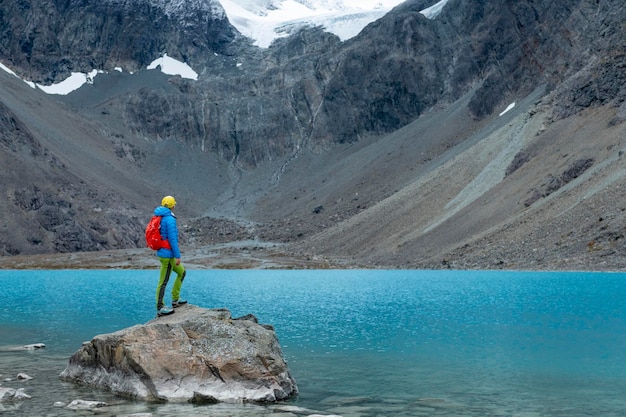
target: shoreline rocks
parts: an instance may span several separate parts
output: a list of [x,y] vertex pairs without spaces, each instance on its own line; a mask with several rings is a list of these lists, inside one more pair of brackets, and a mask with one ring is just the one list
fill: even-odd
[[37,350],[45,348],[46,345],[42,343],[36,343],[32,344],[15,346],[0,346],[0,351],[28,351]]
[[107,406],[107,403],[99,401],[93,401],[77,399],[70,402],[71,403],[65,407],[73,410],[91,410],[97,408],[101,408]]
[[16,389],[0,387],[0,403],[3,403],[20,401],[31,398],[31,396],[25,393],[23,388]]
[[235,320],[227,309],[204,309],[190,304],[176,309],[176,314],[157,318],[143,325],[138,325],[112,333],[95,336],[90,342],[86,342],[70,359],[67,368],[59,375],[62,380],[104,389],[123,397],[154,402],[183,402],[202,403],[233,402],[275,402],[287,399],[298,394],[297,386],[283,357],[280,345],[272,327],[260,325],[252,314]]

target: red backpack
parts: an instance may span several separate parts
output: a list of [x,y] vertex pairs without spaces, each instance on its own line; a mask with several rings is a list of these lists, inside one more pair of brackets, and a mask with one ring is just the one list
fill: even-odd
[[164,248],[171,249],[171,247],[168,240],[162,238],[160,231],[160,226],[162,217],[154,215],[153,216],[146,227],[145,232],[146,244],[150,249],[157,250]]

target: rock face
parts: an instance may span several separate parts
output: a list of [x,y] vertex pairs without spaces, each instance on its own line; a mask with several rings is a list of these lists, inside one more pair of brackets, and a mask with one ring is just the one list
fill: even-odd
[[102,388],[121,396],[150,401],[190,402],[199,403],[230,402],[273,402],[286,399],[298,393],[297,386],[282,356],[281,347],[271,326],[259,325],[255,317],[250,315],[234,320],[227,309],[208,310],[196,306],[188,305],[177,309],[175,314],[155,319],[143,325],[138,325],[109,334],[99,335],[87,342],[70,358],[69,365],[60,375],[61,380]]
[[595,50],[602,59],[591,65],[567,91],[565,103],[574,103],[573,108],[562,108],[560,114],[573,114],[579,108],[623,98],[623,2],[564,0],[557,4],[528,1],[452,2],[437,19],[426,19],[420,12],[430,1],[407,1],[345,44],[316,27],[278,41],[268,50],[255,49],[230,25],[219,2],[136,1],[132,2],[90,0],[67,3],[25,1],[8,8],[0,17],[0,59],[26,78],[45,83],[63,80],[73,71],[109,70],[120,66],[131,72],[139,70],[163,53],[190,64],[201,76],[197,82],[174,80],[166,90],[160,87],[119,92],[76,108],[80,110],[94,105],[137,135],[155,141],[170,139],[200,148],[204,146],[228,161],[247,168],[298,153],[303,148],[320,148],[336,143],[355,142],[365,136],[394,132],[436,106],[445,106],[478,85],[468,108],[477,119],[486,117],[509,96],[525,95],[544,82],[555,86],[593,61],[590,52]]
[[[606,240],[606,218],[613,218],[606,251],[623,250],[623,206],[620,187],[606,192],[606,204],[591,204],[580,212],[581,221],[559,221],[564,210],[554,209],[554,218],[541,219],[533,212],[564,197],[563,182],[581,172],[580,182],[605,167],[605,161],[623,157],[623,131],[626,119],[626,8],[623,0],[564,0],[557,2],[495,0],[488,2],[450,1],[435,20],[419,13],[435,1],[408,0],[346,42],[316,27],[298,32],[263,50],[255,47],[229,24],[218,1],[163,0],[23,0],[4,3],[0,13],[0,61],[25,79],[47,84],[64,79],[74,71],[107,70],[92,83],[65,97],[49,97],[0,70],[0,193],[6,197],[0,208],[0,256],[143,248],[143,229],[163,193],[172,191],[181,202],[180,218],[190,221],[180,240],[201,249],[205,243],[245,240],[303,244],[306,259],[359,257],[360,266],[416,267],[450,265],[446,251],[459,250],[456,265],[476,265],[477,256],[467,256],[468,247],[499,222],[515,221],[522,209],[530,217],[520,227],[519,250],[510,251],[510,234],[498,233],[498,245],[475,244],[488,268],[506,250],[513,269],[546,251],[528,251],[528,241],[538,242],[538,247],[564,248],[560,236],[571,236],[571,255],[586,258],[587,244]],[[481,158],[468,157],[463,164],[450,165],[450,178],[458,178],[457,188],[446,182],[429,193],[401,193],[409,185],[418,190],[418,180],[433,184],[427,176],[456,152],[477,143],[487,122],[499,129],[498,112],[511,102],[519,103],[502,121],[524,108],[518,100],[533,96],[542,104],[531,110],[519,133],[533,132],[519,148],[502,184],[494,180],[487,196],[498,203],[491,212],[478,207],[478,200],[453,224],[443,202],[448,197],[454,210],[460,209],[456,193],[466,185],[462,179],[484,172]],[[187,63],[200,75],[197,81],[141,70],[163,53]],[[386,212],[379,221],[362,221],[394,194],[397,220],[392,228]],[[583,200],[610,184],[621,187],[619,165],[605,183],[590,187]],[[591,122],[580,123],[580,130],[568,130],[578,117],[596,118],[597,124],[585,134]],[[340,231],[316,241],[310,238],[336,225]],[[573,232],[570,227],[596,218],[605,220]],[[446,223],[446,232],[421,233],[432,226]],[[474,191],[488,187],[479,179],[472,181]],[[522,229],[529,227],[540,229],[531,239]],[[355,230],[353,238],[340,223],[346,221]],[[583,174],[581,170],[591,158],[596,162]]]
[[[24,74],[33,80],[39,82],[65,78],[79,68],[108,68],[118,65],[134,70],[144,67],[163,51],[198,66],[197,56],[204,56],[210,53],[227,53],[228,46],[238,37],[236,30],[229,24],[221,4],[214,0],[185,2],[183,7],[177,1],[69,1],[62,4],[49,0],[35,2],[27,0],[20,3],[3,4],[3,12],[0,16],[0,38],[21,38],[22,41],[4,42],[0,48],[0,55],[10,58],[11,64],[25,69]],[[34,24],[40,29],[32,30],[30,24]],[[126,27],[133,27],[132,33],[127,32]],[[84,19],[89,19],[90,24],[84,25]]]

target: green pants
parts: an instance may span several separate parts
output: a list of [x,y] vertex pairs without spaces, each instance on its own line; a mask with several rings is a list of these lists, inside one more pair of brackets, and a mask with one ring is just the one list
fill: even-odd
[[176,258],[164,258],[158,257],[161,263],[160,274],[160,278],[157,287],[156,295],[157,309],[161,309],[164,305],[163,301],[165,290],[169,280],[172,270],[177,274],[172,290],[172,301],[177,301],[180,297],[180,290],[186,274],[185,268],[182,264],[176,265]]

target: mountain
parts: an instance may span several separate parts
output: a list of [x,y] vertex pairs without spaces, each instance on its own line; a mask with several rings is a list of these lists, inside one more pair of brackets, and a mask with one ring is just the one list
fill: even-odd
[[[228,13],[217,1],[182,2],[161,0],[89,1],[3,3],[0,24],[0,61],[18,76],[0,72],[0,157],[7,168],[1,187],[8,203],[1,208],[4,221],[0,247],[5,255],[141,248],[145,223],[163,194],[176,195],[188,253],[202,254],[207,245],[254,241],[250,245],[261,249],[269,247],[302,259],[328,260],[333,265],[376,267],[586,269],[614,269],[623,263],[625,210],[623,155],[626,135],[625,6],[617,0],[565,0],[557,4],[526,1],[405,1],[345,41],[322,26],[299,26],[291,35],[275,38],[269,47],[261,47],[230,24]],[[48,95],[17,78],[45,85],[66,79],[73,72],[89,73],[95,69],[105,71],[80,88],[64,96]],[[169,75],[145,68],[164,54],[194,69],[197,79]]]
[[253,40],[255,45],[268,48],[275,39],[288,36],[303,28],[319,26],[325,30],[336,35],[342,40],[347,40],[355,36],[368,24],[382,17],[394,7],[401,3],[401,0],[324,0],[320,1],[298,0],[289,1],[279,0],[258,1],[254,0],[221,0],[222,4],[230,22],[243,34]]

